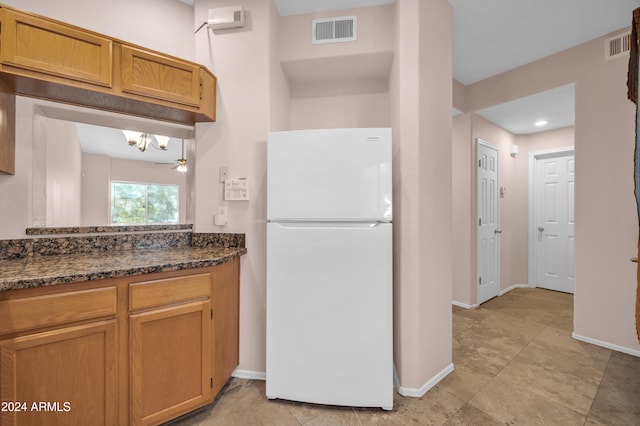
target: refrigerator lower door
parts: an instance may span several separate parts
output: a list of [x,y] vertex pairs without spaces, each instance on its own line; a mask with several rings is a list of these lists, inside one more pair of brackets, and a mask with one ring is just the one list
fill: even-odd
[[392,308],[392,227],[391,223],[347,225],[323,224],[292,225],[267,223],[267,320],[266,393],[269,399],[277,398],[321,404],[391,408],[393,403]]

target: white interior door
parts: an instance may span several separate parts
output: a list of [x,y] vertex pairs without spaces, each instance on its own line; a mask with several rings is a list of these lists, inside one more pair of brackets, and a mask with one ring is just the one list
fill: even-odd
[[534,211],[535,215],[533,235],[535,235],[535,286],[563,292],[573,293],[574,285],[573,262],[574,232],[574,176],[575,162],[573,154],[561,153],[536,157],[535,164]]
[[477,146],[477,272],[477,282],[478,286],[477,299],[478,305],[498,295],[500,284],[500,251],[499,238],[501,231],[499,227],[499,188],[498,149],[478,139]]

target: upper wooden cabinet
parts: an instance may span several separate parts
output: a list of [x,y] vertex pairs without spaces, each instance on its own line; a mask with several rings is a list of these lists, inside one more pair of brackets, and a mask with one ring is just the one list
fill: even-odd
[[202,90],[199,66],[186,62],[172,59],[139,49],[123,45],[121,65],[122,91],[162,100],[171,101],[193,106],[199,106],[202,96]]
[[9,87],[13,93],[139,116],[185,124],[207,121],[215,121],[215,76],[201,65],[115,39],[75,26],[0,5],[1,30],[0,35],[0,77]]
[[216,121],[216,78],[210,71],[200,65],[105,36],[85,29],[11,8],[0,4],[0,112],[7,120],[0,122],[0,173],[14,174],[15,160],[14,143],[16,123],[9,121],[15,114],[15,95],[23,95],[165,121],[191,125],[197,122]]
[[113,68],[112,41],[104,37],[76,29],[67,25],[61,24],[3,7],[0,11],[2,22],[2,29],[1,62],[5,64],[107,87],[112,87],[112,72]]

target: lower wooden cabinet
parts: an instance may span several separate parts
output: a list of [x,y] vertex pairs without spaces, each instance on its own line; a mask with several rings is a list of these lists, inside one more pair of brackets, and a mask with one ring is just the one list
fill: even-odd
[[204,405],[211,400],[211,306],[208,300],[158,309],[130,316],[130,398],[131,402],[130,415],[132,425],[141,425],[156,424],[166,421]]
[[17,425],[117,425],[117,349],[116,320],[95,322],[7,339],[0,341],[0,400],[3,404],[0,423],[4,426]]
[[132,425],[156,425],[192,411],[211,402],[227,381],[238,363],[239,265],[239,258],[211,267],[118,279],[63,285],[45,288],[0,292],[0,400],[4,404],[0,413],[0,426],[18,425]]

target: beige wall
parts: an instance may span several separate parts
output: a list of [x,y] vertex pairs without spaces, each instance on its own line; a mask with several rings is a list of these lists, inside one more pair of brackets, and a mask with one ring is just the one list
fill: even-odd
[[452,210],[453,266],[452,301],[470,308],[475,302],[475,276],[476,272],[475,245],[475,208],[472,208],[472,196],[475,186],[475,179],[471,177],[475,169],[475,156],[472,151],[473,142],[471,130],[473,114],[467,113],[453,117],[452,150]]
[[[393,22],[394,16],[394,5],[380,6],[284,17],[280,18],[279,33],[279,59],[291,89],[290,126],[291,130],[322,128],[360,127],[390,127],[389,115],[388,80],[394,48]],[[357,42],[351,42],[311,45],[312,19],[352,15],[357,16]]]
[[394,134],[394,327],[394,357],[400,383],[400,392],[411,395],[421,395],[452,369],[451,344],[452,229],[451,136],[452,81],[451,58],[451,30],[451,6],[445,1],[398,0],[396,4],[396,47],[390,83],[391,117]]
[[454,79],[453,82],[453,107],[457,109],[462,112],[467,112],[467,107],[466,95],[467,89],[463,84],[458,81]]
[[512,100],[545,90],[571,83],[576,83],[575,135],[576,184],[575,201],[576,220],[575,231],[575,306],[574,327],[575,335],[579,338],[640,355],[640,346],[635,335],[634,322],[634,307],[636,280],[636,266],[628,261],[637,253],[638,227],[633,192],[634,105],[626,99],[627,60],[623,59],[605,61],[603,53],[604,37],[468,86],[466,95],[467,111],[473,111]]
[[[216,123],[202,123],[197,126],[195,177],[196,187],[196,204],[195,231],[200,232],[245,232],[248,252],[241,260],[240,355],[239,369],[259,373],[265,371],[265,343],[266,207],[266,139],[272,121],[287,121],[282,112],[275,113],[280,119],[271,118],[272,108],[287,102],[279,99],[281,93],[276,92],[272,98],[271,85],[276,82],[277,67],[272,64],[270,54],[273,50],[272,32],[275,26],[272,2],[260,0],[244,0],[233,3],[242,5],[247,11],[246,28],[215,33],[206,29],[196,35],[196,60],[213,70],[218,79],[217,118]],[[222,184],[218,183],[218,172],[220,166],[228,166],[230,178],[248,178],[250,185],[251,201],[224,202]],[[230,4],[220,0],[201,0],[195,4],[195,20],[206,19],[209,9]],[[219,205],[228,205],[228,226],[214,226],[213,218]],[[282,92],[286,92],[286,85],[279,79]]]
[[352,95],[297,98],[291,100],[291,130],[305,129],[359,127],[390,127],[389,104],[389,97],[387,92],[382,93],[360,94]]
[[[288,16],[280,18],[281,28],[279,52],[280,60],[285,63],[306,61],[317,57],[323,60],[334,57],[359,56],[382,52],[393,52],[395,48],[394,43],[394,5],[380,6],[325,12],[303,15]],[[311,23],[313,19],[344,16],[350,16],[357,15],[357,42],[349,42],[311,45]],[[333,70],[327,69],[321,71],[330,72]],[[339,70],[346,73],[350,70]]]
[[57,120],[48,120],[46,134],[47,141],[46,146],[47,151],[46,158],[46,222],[48,226],[77,226],[81,219],[81,185],[82,153],[76,129],[73,123]]
[[105,155],[89,154],[83,154],[82,163],[83,167],[82,182],[82,198],[81,225],[85,226],[105,224],[110,224],[110,164],[111,158]]

